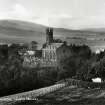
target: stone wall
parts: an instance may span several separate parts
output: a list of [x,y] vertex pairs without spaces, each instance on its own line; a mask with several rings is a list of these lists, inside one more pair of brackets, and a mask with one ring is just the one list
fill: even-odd
[[58,90],[67,86],[73,86],[73,85],[78,87],[85,88],[105,88],[105,83],[95,83],[83,81],[72,79],[66,79],[65,82],[58,83],[54,85],[47,87],[31,91],[17,94],[13,95],[11,95],[3,97],[0,98],[0,105],[11,105],[16,102],[18,101],[19,102],[26,100],[37,100],[37,97],[42,96],[43,96],[52,92],[54,92]]
[[16,102],[19,102],[27,100],[37,100],[37,97],[42,96],[48,94],[52,92],[54,92],[66,86],[66,84],[64,83],[60,84],[56,84],[52,86],[47,87],[35,90],[27,92],[17,94],[13,95],[11,95],[3,97],[0,98],[0,105],[11,105]]

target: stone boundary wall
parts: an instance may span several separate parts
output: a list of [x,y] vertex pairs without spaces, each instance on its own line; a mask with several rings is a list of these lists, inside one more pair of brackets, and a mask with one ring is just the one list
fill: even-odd
[[105,82],[101,83],[96,83],[83,81],[74,79],[67,79],[66,78],[65,83],[67,86],[73,85],[78,87],[89,88],[105,88]]
[[67,84],[63,83],[61,84],[56,84],[52,86],[47,87],[38,89],[36,90],[26,92],[17,94],[6,96],[0,98],[0,105],[11,105],[16,102],[19,102],[27,100],[36,100],[37,102],[37,97],[42,96],[48,94],[52,92],[54,92],[60,89],[65,87]]
[[47,87],[41,88],[36,90],[25,92],[12,95],[6,96],[0,98],[0,105],[11,105],[16,102],[18,101],[19,102],[26,100],[36,100],[37,102],[37,97],[42,96],[43,96],[52,92],[54,92],[58,90],[67,86],[73,86],[73,85],[78,87],[85,88],[105,88],[105,83],[96,83],[83,81],[79,80],[71,79],[66,79],[65,81],[60,83],[59,81],[57,84]]

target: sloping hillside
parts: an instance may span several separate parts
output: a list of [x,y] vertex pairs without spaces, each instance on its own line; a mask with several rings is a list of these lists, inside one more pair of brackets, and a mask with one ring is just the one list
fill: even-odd
[[29,42],[33,40],[40,41],[40,42],[44,40],[43,39],[45,36],[45,29],[46,27],[40,25],[27,22],[12,20],[3,20],[1,21],[0,22],[0,41],[13,42],[18,42],[16,43],[21,42]]
[[[41,44],[45,42],[45,37],[46,39],[45,35],[46,35],[45,29],[46,31],[46,26],[44,26],[37,24],[29,22],[14,20],[0,20],[0,42],[14,43],[25,42],[29,42],[33,40],[37,41],[40,45]],[[63,40],[67,40],[68,38],[68,41],[71,45],[71,43],[78,44],[78,42],[82,44],[86,44],[90,46],[92,49],[105,48],[105,32],[101,31],[103,32],[98,31],[96,32],[88,30],[72,30],[60,28],[54,28],[54,37],[55,37],[59,38]],[[73,37],[78,37],[74,39],[73,38]],[[86,39],[86,41],[83,40]],[[74,40],[71,40],[72,39]]]

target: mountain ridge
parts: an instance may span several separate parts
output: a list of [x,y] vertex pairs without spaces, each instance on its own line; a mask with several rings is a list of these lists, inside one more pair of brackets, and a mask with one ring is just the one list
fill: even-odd
[[[13,43],[28,43],[35,40],[36,41],[40,44],[41,44],[45,43],[46,39],[46,30],[47,26],[44,26],[42,25],[29,22],[22,21],[16,20],[0,20],[0,42]],[[91,31],[87,29],[83,30],[74,30],[70,29],[58,28],[53,27],[54,29],[54,37],[57,38],[61,38],[59,39],[66,40],[68,37],[71,38],[74,40],[67,41],[70,43],[73,42],[75,44],[79,42],[79,43],[83,43],[83,45],[85,41],[81,39],[92,39],[94,39],[92,40],[91,41],[89,40],[89,42],[88,40],[86,44],[90,46],[103,46],[105,45],[105,41],[103,40],[99,40],[99,41],[94,40],[95,39],[105,39],[105,32],[100,31],[96,32],[95,32],[91,30]],[[77,37],[78,38],[73,39],[73,38],[73,37]]]

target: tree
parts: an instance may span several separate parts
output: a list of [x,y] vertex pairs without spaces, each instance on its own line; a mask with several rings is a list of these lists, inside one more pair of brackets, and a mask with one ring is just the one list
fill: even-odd
[[31,49],[33,50],[37,50],[37,45],[39,44],[35,41],[32,41],[30,44]]
[[[76,76],[79,78],[77,79],[88,80],[90,79],[89,72],[90,68],[91,70],[91,62],[90,64],[91,60],[90,59],[92,54],[90,48],[87,46],[86,45],[80,46],[73,45],[67,46],[67,44],[63,44],[60,48],[57,49],[57,56],[58,66],[61,71],[62,72],[58,75],[62,75],[67,78],[69,77],[70,78]],[[64,76],[63,74],[64,72]]]
[[84,81],[91,81],[91,80],[93,76],[91,73],[92,66],[90,61],[89,60],[85,61],[82,61],[80,68],[79,66],[77,71],[76,74],[77,78]]
[[60,39],[53,39],[53,42],[56,43],[62,43],[64,42]]

